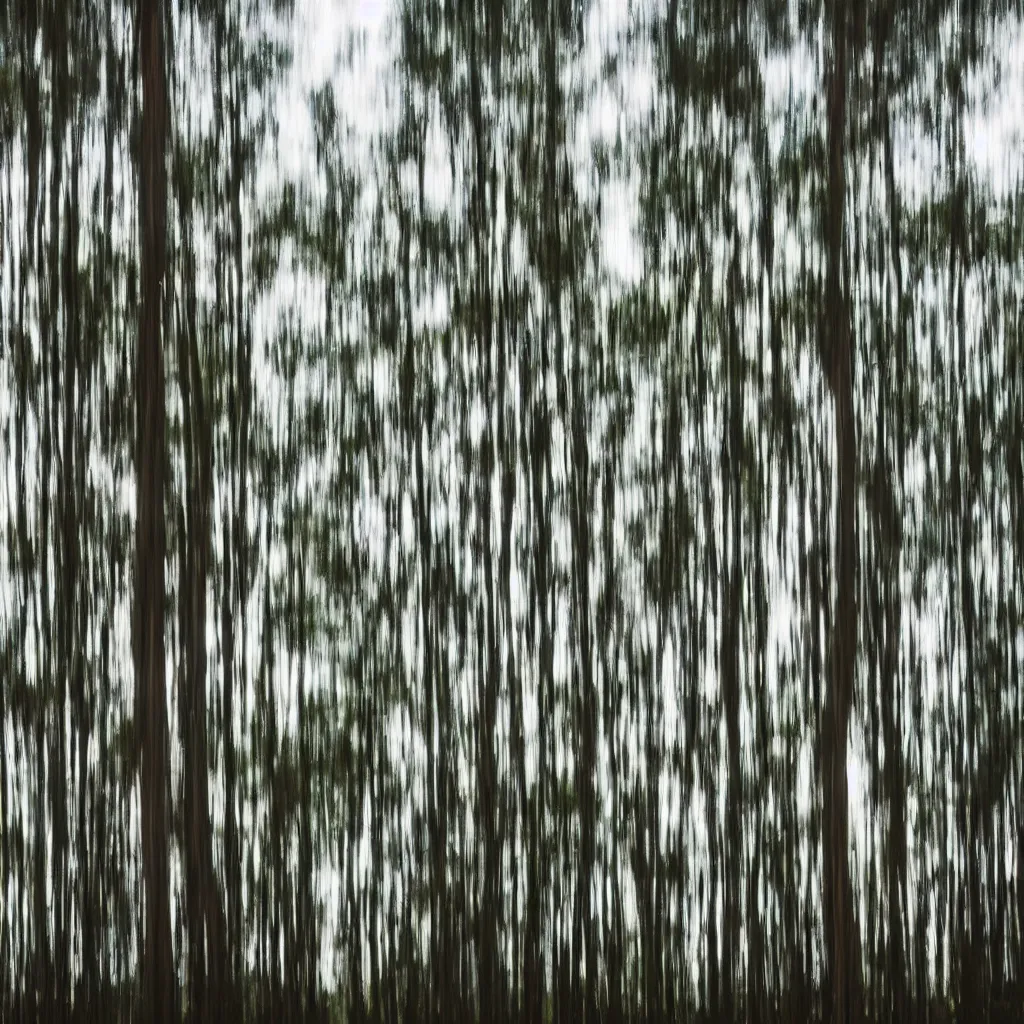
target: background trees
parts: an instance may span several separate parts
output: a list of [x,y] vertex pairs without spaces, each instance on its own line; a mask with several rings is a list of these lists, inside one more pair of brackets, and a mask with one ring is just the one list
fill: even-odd
[[675,1020],[934,1019],[943,1007],[993,1020],[1019,1017],[1024,976],[1022,598],[1024,554],[1020,166],[1014,147],[976,144],[1019,81],[1020,11],[1002,2],[665,4],[398,2],[356,26],[316,5],[25,1],[0,12],[0,537],[0,1017],[109,1019],[148,1007],[194,1019]]

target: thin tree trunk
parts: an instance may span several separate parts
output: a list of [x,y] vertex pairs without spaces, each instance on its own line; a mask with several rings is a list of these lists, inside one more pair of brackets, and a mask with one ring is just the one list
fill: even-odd
[[171,944],[169,894],[168,736],[165,679],[164,604],[164,375],[161,318],[165,255],[165,213],[166,191],[165,151],[166,97],[161,0],[140,0],[139,28],[142,83],[142,126],[139,207],[142,289],[136,373],[137,432],[136,461],[137,524],[135,582],[135,656],[137,719],[142,741],[141,792],[143,873],[145,890],[145,916],[143,966],[143,1011],[146,1019],[158,1023],[176,1018],[177,1003]]
[[728,774],[726,796],[726,832],[723,862],[725,873],[723,899],[723,1016],[731,1022],[736,1014],[736,968],[740,945],[740,883],[742,863],[742,787],[740,745],[740,709],[741,579],[741,536],[742,384],[740,375],[741,357],[735,311],[741,286],[738,250],[734,250],[731,278],[731,299],[729,315],[727,365],[727,402],[728,444],[723,473],[724,515],[729,531],[730,551],[723,554],[722,671],[722,693],[726,725]]
[[[499,816],[500,779],[495,749],[500,663],[492,534],[491,484],[496,461],[490,411],[495,399],[493,386],[494,298],[490,245],[494,207],[487,202],[488,134],[482,107],[482,71],[489,65],[479,51],[480,36],[475,11],[470,13],[469,36],[470,107],[475,157],[475,170],[471,219],[473,243],[473,294],[476,328],[472,336],[483,371],[482,398],[488,412],[481,440],[482,453],[476,483],[479,532],[483,553],[485,596],[477,614],[478,676],[478,715],[477,784],[484,859],[481,902],[476,909],[478,938],[477,971],[481,1019],[498,1022],[505,1000],[500,988],[499,952],[501,842]],[[504,360],[504,352],[499,349],[499,359]]]
[[[888,926],[889,1013],[894,1021],[906,1020],[909,1013],[907,968],[908,956],[906,935],[907,907],[906,869],[908,850],[907,836],[902,701],[898,688],[899,646],[902,629],[902,602],[899,577],[899,560],[902,530],[895,492],[896,470],[887,469],[884,459],[889,442],[895,442],[896,466],[902,463],[905,441],[902,419],[906,402],[906,390],[903,384],[909,372],[907,353],[907,330],[904,309],[900,207],[895,180],[889,99],[886,91],[882,98],[883,149],[897,305],[897,344],[895,352],[897,394],[895,431],[891,431],[886,409],[889,358],[884,359],[880,374],[882,386],[879,410],[879,453],[883,475],[879,525],[882,533],[882,557],[886,564],[885,587],[886,628],[882,644],[882,710],[883,740],[887,765],[885,782],[889,813],[889,830],[886,863]],[[881,30],[876,74],[884,75],[888,20]]]
[[853,398],[853,346],[851,313],[842,270],[844,234],[847,15],[846,0],[834,0],[832,14],[832,60],[828,99],[828,197],[826,307],[830,347],[824,369],[834,401],[838,504],[835,557],[837,593],[830,654],[832,675],[823,724],[823,902],[826,924],[827,998],[831,1005],[831,1019],[838,1024],[859,1020],[860,940],[854,912],[848,848],[847,756],[848,729],[854,686],[857,636],[856,579],[857,539],[856,502],[856,441]]
[[183,280],[186,296],[185,320],[179,331],[179,384],[182,398],[187,519],[183,517],[179,538],[181,575],[179,599],[182,609],[183,669],[179,699],[183,753],[185,876],[191,991],[188,1010],[193,1020],[212,1020],[230,1011],[232,1004],[227,986],[228,964],[224,910],[213,865],[212,828],[209,809],[206,686],[207,666],[206,643],[208,562],[211,540],[210,508],[212,496],[212,439],[198,351],[194,263],[190,249],[191,237],[186,225],[183,236],[189,262]]

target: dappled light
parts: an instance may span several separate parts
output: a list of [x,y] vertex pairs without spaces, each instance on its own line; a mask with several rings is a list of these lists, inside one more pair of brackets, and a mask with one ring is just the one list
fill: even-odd
[[22,0],[0,5],[0,1021],[577,1022],[1024,1021],[1024,10],[1013,0]]

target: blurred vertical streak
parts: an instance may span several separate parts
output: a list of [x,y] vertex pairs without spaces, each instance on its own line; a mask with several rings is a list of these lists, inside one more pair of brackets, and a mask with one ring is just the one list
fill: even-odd
[[136,366],[136,405],[137,427],[135,458],[137,507],[135,573],[135,631],[136,719],[141,727],[141,794],[143,871],[145,887],[145,921],[142,957],[144,1015],[156,1024],[177,1019],[178,1008],[170,929],[169,855],[170,841],[168,798],[169,768],[165,668],[164,615],[164,557],[165,553],[164,498],[165,428],[162,310],[165,264],[166,201],[166,92],[163,11],[162,0],[139,0],[137,28],[142,86],[142,107],[139,188],[139,234],[142,286]]

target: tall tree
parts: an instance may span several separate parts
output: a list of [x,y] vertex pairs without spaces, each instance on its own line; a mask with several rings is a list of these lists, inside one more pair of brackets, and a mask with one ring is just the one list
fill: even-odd
[[164,492],[165,432],[163,327],[166,230],[166,132],[167,128],[163,6],[160,0],[140,0],[137,24],[142,93],[138,207],[141,279],[142,284],[136,364],[136,478],[135,643],[136,717],[140,729],[141,764],[142,852],[146,911],[142,959],[144,1003],[147,1018],[156,1022],[176,1020],[178,1008],[171,944],[169,855],[170,841],[168,795],[170,779],[165,670],[164,604],[165,556]]
[[182,647],[178,700],[183,760],[182,842],[185,848],[186,919],[189,940],[189,1017],[197,1021],[209,1020],[231,1011],[225,913],[213,862],[213,838],[210,811],[207,724],[207,591],[211,533],[212,465],[213,453],[209,385],[203,375],[199,349],[195,286],[195,263],[186,207],[189,196],[182,197],[181,259],[184,269],[180,281],[184,307],[177,323],[177,373],[182,405],[185,473],[185,499],[179,511],[179,606]]
[[827,265],[823,324],[828,335],[823,341],[824,372],[834,402],[837,515],[835,531],[836,600],[829,656],[831,674],[822,723],[823,877],[823,897],[830,1019],[839,1024],[860,1020],[860,936],[854,910],[854,896],[849,863],[848,738],[854,689],[857,648],[857,445],[854,400],[854,347],[852,315],[845,273],[846,166],[848,18],[847,0],[833,0],[831,11],[831,46],[827,88],[828,194],[826,217]]
[[[336,19],[307,4],[21,0],[0,7],[0,1008],[2,1019],[191,1018],[397,1020],[851,1020],[1015,1019],[1024,980],[1021,689],[1021,183],[989,171],[970,143],[998,91],[1021,20],[1018,0],[653,2],[613,4],[433,0],[397,3],[371,46],[357,30],[329,58]],[[373,105],[360,99],[367,57],[384,65]],[[342,6],[361,22],[382,4]],[[291,42],[308,55],[285,75]]]

